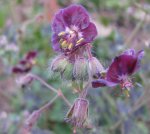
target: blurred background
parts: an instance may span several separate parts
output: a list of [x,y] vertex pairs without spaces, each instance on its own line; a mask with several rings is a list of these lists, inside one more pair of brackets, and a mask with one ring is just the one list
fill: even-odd
[[[119,88],[109,89],[111,88],[106,88],[90,89],[88,96],[90,102],[89,121],[93,127],[91,130],[83,129],[79,130],[78,134],[150,134],[150,54],[150,0],[83,0],[0,0],[0,134],[21,134],[22,125],[25,119],[35,110],[42,106],[54,96],[54,93],[50,92],[46,87],[42,86],[39,82],[35,81],[28,86],[24,87],[19,86],[16,82],[16,75],[12,73],[12,69],[24,56],[29,51],[35,50],[39,53],[36,59],[36,65],[33,67],[31,72],[41,77],[56,88],[60,88],[72,104],[77,95],[72,92],[72,87],[70,82],[59,80],[61,79],[51,79],[48,72],[48,60],[56,56],[51,47],[51,43],[50,39],[51,35],[51,29],[50,24],[53,16],[56,11],[73,3],[81,3],[90,13],[91,18],[94,22],[98,30],[98,36],[93,44],[93,53],[103,64],[106,68],[111,62],[112,58],[119,54],[127,48],[134,48],[137,50],[144,49],[146,54],[142,62],[141,70],[133,76],[134,88],[132,89],[130,98],[126,98],[119,93]],[[47,111],[42,114],[37,123],[32,130],[31,134],[72,134],[72,127],[64,122],[64,117],[68,110],[68,108],[61,99],[58,99]]]

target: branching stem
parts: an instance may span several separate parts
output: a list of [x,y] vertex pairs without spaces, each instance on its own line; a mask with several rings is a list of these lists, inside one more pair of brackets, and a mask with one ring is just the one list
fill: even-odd
[[69,101],[64,95],[60,89],[58,90],[53,87],[49,84],[47,83],[42,79],[38,76],[33,74],[30,74],[31,77],[37,80],[42,84],[47,87],[50,91],[52,91],[62,98],[70,108],[71,106],[71,105]]

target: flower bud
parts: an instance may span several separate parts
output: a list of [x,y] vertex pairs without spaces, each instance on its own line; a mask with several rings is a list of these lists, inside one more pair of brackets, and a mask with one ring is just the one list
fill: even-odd
[[72,80],[73,78],[72,71],[73,73],[73,64],[72,63],[68,63],[63,73],[62,74],[62,78],[66,80]]
[[73,70],[73,77],[77,80],[87,80],[88,79],[87,64],[87,60],[84,58],[79,57],[79,58],[76,59],[75,62]]
[[68,63],[68,61],[67,57],[63,55],[60,55],[54,59],[51,63],[50,68],[53,72],[58,72],[62,73],[65,69]]
[[97,58],[93,57],[89,59],[88,64],[88,73],[90,78],[92,78],[96,79],[100,77],[101,77],[101,73],[104,71],[104,67],[102,65],[98,60]]
[[73,126],[80,127],[85,127],[85,124],[88,117],[88,108],[89,104],[88,100],[81,98],[77,98],[79,99],[76,99],[73,105],[67,114],[66,119],[65,118],[66,122],[67,122],[73,125]]
[[29,131],[30,131],[37,121],[40,115],[40,113],[37,109],[37,111],[35,111],[29,116],[25,122],[25,128]]

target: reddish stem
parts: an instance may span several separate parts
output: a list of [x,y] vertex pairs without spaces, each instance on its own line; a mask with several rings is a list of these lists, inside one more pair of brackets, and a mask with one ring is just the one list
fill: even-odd
[[89,44],[88,43],[87,50],[89,59],[91,59],[93,56],[91,52],[91,47],[93,47]]

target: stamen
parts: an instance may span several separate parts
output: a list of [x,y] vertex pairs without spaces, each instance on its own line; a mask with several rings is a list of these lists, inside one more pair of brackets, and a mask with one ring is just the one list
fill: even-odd
[[68,49],[72,49],[73,45],[71,42],[68,47]]
[[59,33],[58,36],[62,36],[66,34],[67,33],[63,31]]
[[129,89],[128,88],[124,90],[124,92],[126,96],[126,97],[130,97]]
[[62,44],[62,42],[65,40],[61,39],[60,39],[59,43]]
[[100,72],[101,77],[104,78],[106,77],[106,73],[108,73],[104,70]]
[[75,45],[79,45],[84,39],[85,38],[81,38],[76,42],[77,44]]
[[62,48],[67,48],[68,45],[66,40],[62,42],[61,45]]

